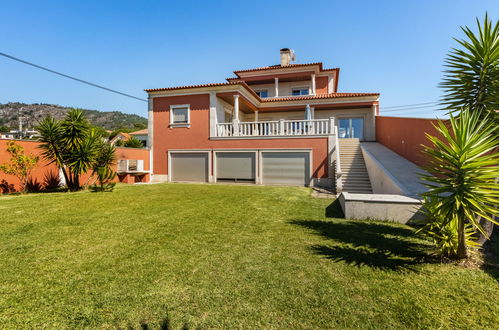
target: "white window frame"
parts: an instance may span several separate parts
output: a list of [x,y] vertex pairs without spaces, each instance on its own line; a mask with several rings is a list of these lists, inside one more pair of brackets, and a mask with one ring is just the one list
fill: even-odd
[[[170,108],[170,127],[174,128],[179,127],[185,127],[189,128],[190,126],[190,104],[183,104],[179,105],[171,105]],[[177,109],[181,109],[179,108],[187,108],[187,123],[174,123],[173,118],[174,118],[173,114],[173,110]]]
[[[311,90],[309,86],[305,86],[301,87],[292,87],[291,90],[291,96],[307,96],[311,95]],[[304,90],[306,89],[308,92],[309,93],[305,95],[299,94],[300,95],[293,95],[293,91],[298,90],[300,90],[300,94],[301,92],[301,90]]]
[[[267,89],[256,89],[255,92],[256,93],[262,98],[268,98],[269,96],[269,90]],[[261,97],[258,93],[260,92],[267,92],[267,96],[265,97]]]

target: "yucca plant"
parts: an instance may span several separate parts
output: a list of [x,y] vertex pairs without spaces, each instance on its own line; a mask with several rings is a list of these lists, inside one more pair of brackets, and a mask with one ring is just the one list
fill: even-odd
[[[114,154],[114,148],[106,148],[102,135],[95,129],[90,124],[84,116],[83,112],[78,109],[73,109],[67,113],[66,117],[62,121],[58,121],[51,117],[47,117],[38,125],[37,129],[40,134],[41,147],[44,158],[56,164],[62,171],[69,190],[73,191],[81,189],[81,185],[79,179],[82,174],[102,166],[110,166],[114,158]],[[112,153],[106,156],[110,163],[102,165],[103,158],[101,157],[103,153]]]
[[[468,108],[472,112],[478,113],[481,119],[489,121],[496,127],[494,134],[499,135],[499,79],[499,21],[490,19],[487,13],[481,23],[477,17],[477,32],[468,27],[462,27],[465,38],[456,40],[459,47],[452,49],[446,59],[445,64],[446,69],[444,79],[440,85],[444,91],[444,95],[442,99],[443,109],[447,112],[457,114],[462,107]],[[492,234],[494,224],[484,219],[481,223],[485,230],[485,234],[478,233],[478,241],[481,245],[487,240],[487,236]]]
[[462,48],[453,48],[445,61],[445,76],[440,85],[444,90],[443,103],[446,110],[452,113],[458,112],[463,106],[474,112],[480,112],[480,116],[494,122],[499,128],[499,114],[495,111],[499,109],[499,21],[492,22],[486,14],[482,24],[477,17],[478,33],[474,33],[469,27],[460,27],[467,39],[455,39]]
[[116,172],[114,171],[109,167],[103,166],[105,167],[98,167],[96,171],[97,177],[97,183],[91,186],[90,187],[91,191],[96,192],[109,192],[113,190],[116,183],[112,181],[114,180],[116,176]]
[[494,218],[499,212],[496,207],[499,203],[499,192],[496,180],[499,175],[499,154],[496,150],[499,140],[494,132],[496,128],[486,117],[484,121],[478,112],[472,113],[467,109],[462,109],[457,117],[451,115],[447,125],[441,120],[434,126],[441,137],[426,135],[431,145],[422,147],[424,152],[428,157],[430,163],[423,168],[430,174],[421,176],[430,190],[422,195],[426,201],[431,200],[430,209],[434,215],[429,222],[438,222],[437,227],[449,229],[455,224],[457,232],[457,247],[448,253],[450,257],[466,258],[468,254],[466,243],[466,228],[468,223],[475,230],[486,235],[478,219],[482,218],[497,224]]
[[[423,202],[424,206],[423,212],[427,220],[429,220],[427,224],[418,230],[417,232],[424,232],[431,237],[440,255],[444,257],[451,258],[456,255],[458,248],[458,223],[455,219],[448,221],[446,217],[442,212],[442,200],[439,198],[430,198],[426,195]],[[475,240],[476,231],[470,223],[466,223],[464,233],[466,246],[476,248],[480,245]]]

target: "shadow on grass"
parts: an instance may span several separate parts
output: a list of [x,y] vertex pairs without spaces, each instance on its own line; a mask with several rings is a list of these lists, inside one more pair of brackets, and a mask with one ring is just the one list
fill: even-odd
[[344,214],[340,204],[339,199],[335,199],[331,204],[327,206],[325,212],[325,216],[331,218],[344,218]]
[[345,221],[293,220],[292,224],[314,230],[319,235],[332,240],[330,245],[316,245],[311,247],[312,252],[325,257],[335,262],[344,262],[350,265],[361,266],[366,266],[379,269],[396,271],[401,270],[418,271],[418,265],[436,261],[428,253],[428,245],[419,242],[413,230],[392,225],[387,223],[360,221]]
[[499,226],[495,225],[491,237],[489,241],[485,242],[484,247],[484,264],[482,268],[485,272],[489,273],[494,279],[499,282]]
[[[170,318],[167,316],[158,324],[153,323],[152,325],[144,321],[140,321],[140,329],[142,330],[155,329],[168,330],[173,329],[172,324],[171,326]],[[189,329],[189,325],[185,322],[181,329],[183,330],[187,330]],[[135,329],[131,324],[128,328],[129,329]]]

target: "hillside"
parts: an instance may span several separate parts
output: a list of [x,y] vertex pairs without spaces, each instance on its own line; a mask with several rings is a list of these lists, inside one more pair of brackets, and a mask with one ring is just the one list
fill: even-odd
[[[10,129],[17,129],[18,125],[18,117],[22,116],[27,118],[23,122],[23,126],[31,128],[35,127],[39,121],[49,114],[57,119],[60,119],[73,108],[50,104],[26,104],[25,103],[14,103],[0,104],[0,125]],[[110,130],[114,130],[120,128],[141,129],[147,127],[147,119],[138,115],[124,113],[117,111],[107,112],[92,110],[82,109],[89,120],[92,124]]]

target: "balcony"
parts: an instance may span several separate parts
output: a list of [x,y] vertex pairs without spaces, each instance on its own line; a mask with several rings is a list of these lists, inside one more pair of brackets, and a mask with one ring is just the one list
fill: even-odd
[[218,123],[216,127],[216,137],[224,138],[235,137],[280,137],[303,136],[325,136],[334,134],[335,130],[334,122],[334,118],[328,119],[298,120],[285,120],[252,122],[241,122],[235,121],[231,123]]

